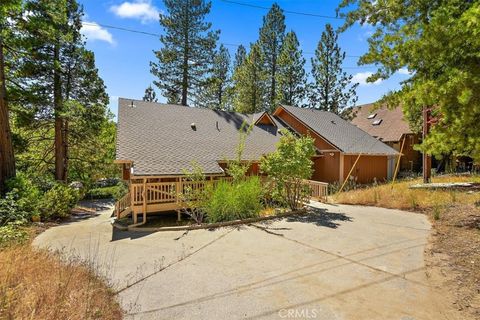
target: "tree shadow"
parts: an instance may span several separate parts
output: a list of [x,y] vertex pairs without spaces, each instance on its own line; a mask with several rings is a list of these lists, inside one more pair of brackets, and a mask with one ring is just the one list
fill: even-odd
[[350,222],[354,220],[343,213],[337,212],[330,212],[325,209],[313,208],[308,208],[307,212],[304,214],[295,215],[287,217],[286,220],[288,222],[296,222],[309,223],[313,224],[317,226],[326,227],[335,229],[339,227],[341,222]]
[[252,119],[249,119],[248,115],[244,114],[240,114],[232,112],[217,110],[213,110],[218,116],[222,118],[228,123],[233,123],[237,130],[239,130],[242,126],[245,121],[248,123]]

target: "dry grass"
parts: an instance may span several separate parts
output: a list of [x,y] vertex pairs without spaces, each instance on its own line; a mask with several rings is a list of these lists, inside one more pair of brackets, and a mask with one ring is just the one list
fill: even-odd
[[[406,210],[419,211],[429,216],[432,222],[434,231],[431,238],[431,244],[427,252],[427,260],[429,271],[432,275],[440,274],[440,277],[432,277],[432,281],[437,285],[444,286],[452,293],[456,307],[463,312],[465,318],[473,316],[474,320],[480,318],[480,192],[452,191],[417,189],[409,189],[410,184],[421,183],[421,179],[396,182],[393,188],[391,184],[374,186],[367,188],[345,192],[332,197],[333,202],[348,204],[367,205]],[[433,178],[433,182],[480,182],[480,176],[445,176]]]
[[0,253],[0,319],[122,319],[122,311],[113,293],[102,280],[95,276],[93,272],[88,266],[82,265],[75,261],[62,261],[58,255],[45,250],[34,249],[28,242],[27,244],[19,245],[4,248]]
[[[409,186],[416,183],[422,183],[421,179],[402,181],[394,183],[393,188],[391,183],[341,193],[332,196],[332,200],[337,203],[367,205],[406,210],[412,210],[421,211],[435,208],[439,208],[453,204],[473,204],[477,201],[480,201],[480,193],[469,193],[462,191],[429,190],[421,189],[409,189]],[[444,176],[432,178],[432,182],[480,182],[480,176]]]

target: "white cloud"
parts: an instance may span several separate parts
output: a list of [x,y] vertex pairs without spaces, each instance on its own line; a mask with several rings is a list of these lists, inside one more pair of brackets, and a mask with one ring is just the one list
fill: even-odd
[[368,78],[374,74],[371,72],[360,72],[355,74],[354,73],[352,80],[353,83],[359,83],[360,86],[363,86],[376,85],[380,84],[382,81],[383,80],[379,79],[372,83],[367,81]]
[[404,67],[404,68],[399,69],[397,72],[402,75],[412,75],[412,71],[411,73],[407,68]]
[[115,44],[115,42],[111,33],[107,30],[99,25],[95,22],[83,21],[82,24],[81,32],[83,36],[88,40],[86,41],[96,41],[94,40],[104,41],[109,43],[113,45]]
[[142,23],[145,23],[158,20],[160,11],[153,5],[152,6],[151,0],[135,0],[131,2],[126,1],[118,5],[114,5],[110,7],[110,11],[111,11],[116,15],[122,18],[127,18],[140,19]]

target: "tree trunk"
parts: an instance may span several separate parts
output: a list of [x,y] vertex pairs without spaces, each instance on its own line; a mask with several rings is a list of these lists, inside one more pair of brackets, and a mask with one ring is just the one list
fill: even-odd
[[60,71],[58,66],[60,57],[59,56],[59,47],[57,43],[54,47],[54,81],[53,85],[54,95],[54,106],[55,128],[55,180],[60,181],[66,182],[67,178],[66,164],[67,160],[66,158],[65,139],[64,141],[65,134],[64,121],[62,115],[63,103],[62,99]]
[[5,77],[4,50],[2,37],[0,37],[0,195],[4,194],[6,190],[6,186],[5,184],[8,179],[15,177],[16,172],[15,169],[15,161],[10,129],[9,118]]

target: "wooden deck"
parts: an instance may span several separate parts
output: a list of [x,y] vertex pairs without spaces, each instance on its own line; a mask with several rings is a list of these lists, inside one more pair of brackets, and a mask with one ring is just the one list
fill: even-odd
[[[129,193],[116,202],[114,211],[117,218],[120,218],[132,214],[134,224],[137,224],[138,215],[143,214],[143,221],[146,221],[146,215],[150,213],[155,213],[169,211],[178,211],[186,206],[184,202],[183,204],[181,195],[186,193],[189,190],[200,188],[204,188],[206,184],[215,184],[222,180],[231,181],[232,177],[222,177],[216,180],[210,179],[203,182],[182,181],[181,179],[171,182],[150,182],[144,178],[142,183],[131,183],[129,189]],[[310,180],[305,180],[305,184],[309,185],[311,192],[311,198],[320,201],[326,201],[328,194],[328,183],[326,183]]]

